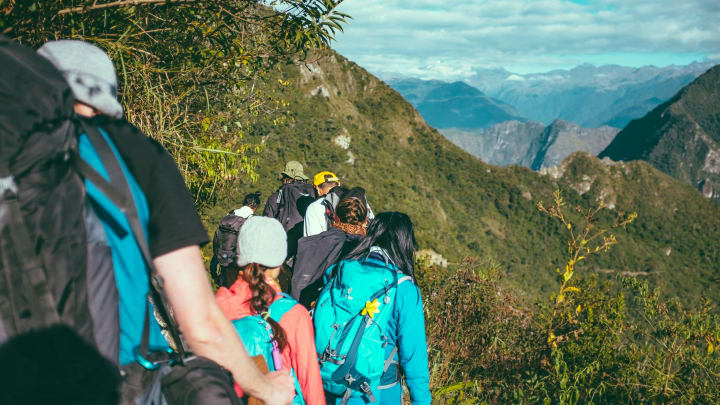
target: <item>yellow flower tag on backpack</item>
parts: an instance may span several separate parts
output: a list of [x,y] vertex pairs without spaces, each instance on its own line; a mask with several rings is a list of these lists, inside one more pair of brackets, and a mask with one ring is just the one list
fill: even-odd
[[378,300],[376,299],[371,302],[370,301],[366,301],[366,303],[365,307],[361,313],[362,316],[367,315],[371,318],[374,318],[374,315],[380,312],[379,309],[380,304]]

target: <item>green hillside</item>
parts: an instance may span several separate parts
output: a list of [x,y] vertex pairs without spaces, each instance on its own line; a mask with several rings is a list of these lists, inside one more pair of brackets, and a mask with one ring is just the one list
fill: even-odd
[[619,210],[639,213],[639,220],[617,237],[622,241],[612,252],[588,264],[602,274],[623,273],[637,274],[665,286],[669,293],[703,295],[719,298],[720,226],[720,209],[689,187],[642,162],[611,164],[583,154],[571,155],[559,169],[545,170],[539,174],[522,167],[501,168],[488,165],[455,146],[426,124],[413,107],[391,88],[352,62],[331,51],[313,63],[286,66],[278,75],[288,85],[273,84],[273,89],[289,102],[289,125],[258,127],[248,140],[264,145],[257,184],[239,187],[221,203],[205,212],[211,226],[223,212],[237,204],[244,193],[258,188],[267,196],[278,186],[276,178],[285,160],[294,159],[305,163],[308,174],[327,169],[336,171],[346,185],[366,187],[374,211],[397,210],[408,212],[416,224],[420,247],[436,250],[454,263],[469,255],[496,260],[509,275],[508,279],[532,296],[557,285],[551,270],[563,263],[566,244],[556,223],[538,212],[536,205],[541,200],[549,202],[555,189],[560,187],[569,203],[590,207],[603,200],[610,209],[603,209],[602,217],[609,223]]
[[623,161],[638,159],[645,160],[662,171],[697,188],[707,197],[720,203],[720,66],[715,66],[678,92],[673,98],[662,104],[640,119],[631,122],[600,155]]

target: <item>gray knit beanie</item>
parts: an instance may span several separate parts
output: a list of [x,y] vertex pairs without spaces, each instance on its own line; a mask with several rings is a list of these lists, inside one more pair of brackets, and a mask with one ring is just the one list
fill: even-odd
[[263,216],[252,216],[245,221],[240,230],[238,237],[237,260],[238,266],[243,267],[250,263],[256,263],[269,268],[273,268],[282,265],[286,258],[287,254],[287,235],[282,225],[277,219]]
[[38,49],[38,53],[49,60],[64,76],[72,90],[76,99],[95,108],[104,114],[114,118],[123,118],[123,109],[117,98],[117,79],[114,65],[106,53],[98,47],[87,42],[76,40],[59,40],[46,43]]

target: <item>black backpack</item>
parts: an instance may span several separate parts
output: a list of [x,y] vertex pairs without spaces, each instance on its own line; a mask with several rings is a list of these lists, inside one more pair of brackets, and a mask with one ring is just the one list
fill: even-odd
[[[84,178],[89,180],[124,212],[147,267],[150,284],[147,307],[152,302],[156,314],[160,317],[176,351],[173,358],[177,363],[163,381],[174,375],[193,372],[181,385],[163,384],[163,391],[169,399],[176,394],[188,398],[192,395],[213,395],[212,388],[223,391],[224,399],[218,403],[237,403],[229,373],[216,364],[199,357],[190,357],[185,351],[177,325],[167,308],[160,278],[153,264],[148,244],[128,184],[116,155],[97,128],[74,114],[74,97],[63,76],[44,57],[0,35],[0,344],[10,339],[7,345],[14,348],[30,346],[39,332],[56,337],[63,333],[56,325],[61,324],[90,344],[108,358],[117,360],[119,345],[118,297],[110,248],[103,243],[104,233],[99,218],[86,204]],[[78,156],[77,137],[81,130],[86,133],[101,159],[109,177],[109,181]],[[138,354],[148,356],[150,311],[146,310],[143,331]],[[99,370],[78,368],[75,363],[73,381],[78,381]],[[9,398],[21,388],[3,386],[0,398]],[[73,342],[59,350],[83,349]],[[92,403],[112,403],[117,402],[110,396]],[[213,363],[213,373],[200,371],[208,368]],[[195,403],[214,403],[203,398]],[[133,372],[125,376],[143,376]],[[142,384],[132,384],[131,389]]]
[[278,202],[278,212],[276,217],[282,224],[286,232],[293,228],[297,224],[305,220],[298,210],[297,203],[302,196],[314,196],[314,190],[312,185],[303,183],[290,183],[282,186],[278,193],[277,204]]
[[237,240],[240,229],[247,219],[236,215],[231,211],[222,219],[218,228],[215,232],[213,240],[213,253],[219,265],[226,267],[234,263],[237,255]]
[[[125,178],[119,163],[108,144],[96,128],[74,114],[74,97],[64,78],[51,63],[32,50],[0,36],[0,175],[0,332],[0,342],[19,334],[60,323],[70,326],[82,337],[93,343],[109,358],[114,358],[112,351],[119,338],[119,323],[117,319],[117,295],[110,252],[106,245],[99,243],[96,231],[101,225],[96,215],[87,208],[83,178],[88,178],[125,212],[150,270],[151,296],[163,319],[170,319],[156,275],[145,237]],[[110,183],[77,155],[77,136],[81,129],[86,133],[102,158],[110,177]],[[181,342],[175,323],[171,321],[168,328],[175,341]]]
[[323,197],[321,197],[322,201],[322,204],[325,209],[325,216],[327,223],[327,229],[331,229],[330,228],[334,222],[336,213],[336,208],[340,200],[345,196],[348,191],[347,189],[340,186],[336,186],[338,187],[333,188],[330,192]]
[[24,332],[62,322],[70,326],[87,341],[93,341],[93,327],[87,299],[86,270],[87,251],[83,201],[76,197],[84,195],[84,186],[80,177],[72,170],[71,157],[77,146],[73,108],[74,100],[72,93],[61,74],[47,61],[32,50],[18,45],[6,38],[0,37],[0,160],[0,319],[0,342]]

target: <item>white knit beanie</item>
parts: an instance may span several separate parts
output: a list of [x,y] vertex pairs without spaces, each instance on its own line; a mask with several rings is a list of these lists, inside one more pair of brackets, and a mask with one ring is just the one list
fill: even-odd
[[117,98],[117,79],[114,65],[106,53],[100,48],[90,43],[78,40],[60,40],[47,42],[36,51],[51,62],[63,75],[71,88],[76,99],[95,108],[104,114],[114,118],[123,118],[123,109]]
[[250,216],[242,226],[238,236],[237,263],[241,268],[250,263],[256,263],[269,268],[273,268],[282,265],[286,258],[287,254],[287,235],[282,225],[277,219],[261,216]]

